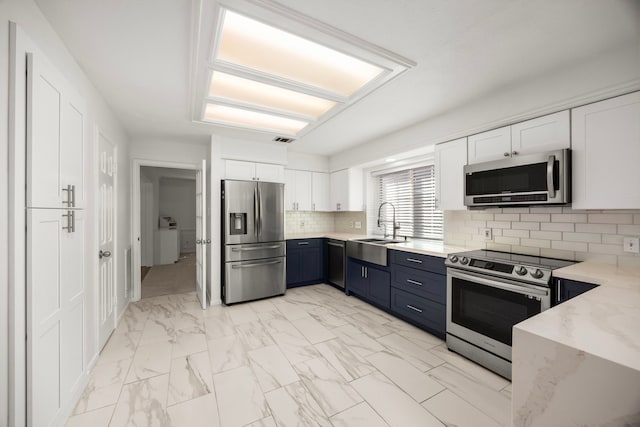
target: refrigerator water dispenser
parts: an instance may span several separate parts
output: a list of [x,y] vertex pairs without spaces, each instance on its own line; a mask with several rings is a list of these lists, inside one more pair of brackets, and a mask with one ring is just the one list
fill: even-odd
[[247,213],[230,213],[230,219],[229,224],[231,225],[230,230],[230,235],[242,235],[247,234],[247,230],[246,226],[247,222]]

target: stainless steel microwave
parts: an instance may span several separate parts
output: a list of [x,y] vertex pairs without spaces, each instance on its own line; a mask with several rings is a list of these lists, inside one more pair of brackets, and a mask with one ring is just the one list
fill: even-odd
[[571,149],[563,149],[554,151],[527,155],[520,155],[510,158],[464,166],[464,204],[469,207],[476,208],[499,206],[558,205],[571,203]]

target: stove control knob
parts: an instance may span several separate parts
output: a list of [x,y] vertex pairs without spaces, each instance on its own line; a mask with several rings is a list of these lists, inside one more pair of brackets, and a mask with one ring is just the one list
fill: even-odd
[[454,263],[458,262],[458,256],[456,255],[451,255],[450,254],[449,259],[452,263]]
[[543,277],[544,275],[544,273],[539,269],[534,270],[536,271],[531,272],[531,276],[537,279],[539,279]]
[[527,270],[525,267],[521,266],[518,266],[515,271],[518,275],[522,276],[526,275],[528,271]]
[[463,265],[467,265],[469,263],[469,259],[466,257],[462,257],[461,261],[460,261]]

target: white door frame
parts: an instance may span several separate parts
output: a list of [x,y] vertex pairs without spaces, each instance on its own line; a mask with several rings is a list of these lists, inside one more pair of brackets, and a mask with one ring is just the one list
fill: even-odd
[[140,238],[141,232],[140,228],[141,224],[140,205],[140,172],[142,166],[194,170],[198,170],[201,166],[197,163],[185,163],[136,158],[132,160],[132,174],[131,178],[132,188],[131,198],[132,214],[132,228],[131,239],[133,276],[131,301],[138,301],[141,297],[141,245]]
[[[99,177],[100,163],[100,137],[102,136],[107,143],[113,147],[114,159],[115,164],[113,176],[113,266],[114,287],[113,289],[114,295],[112,296],[115,304],[115,310],[113,330],[117,327],[118,321],[118,276],[119,258],[125,254],[117,254],[118,244],[119,225],[118,216],[118,185],[119,165],[117,161],[118,157],[118,145],[104,132],[100,126],[96,124],[94,127],[94,145],[95,147],[92,160],[94,173],[92,177],[94,181],[92,186],[94,190],[94,195],[100,195],[100,181]],[[99,306],[99,277],[100,263],[98,255],[100,248],[99,230],[100,224],[100,220],[95,220],[93,234],[95,237],[93,240],[92,250],[93,254],[90,258],[90,262],[93,274],[93,283],[96,285],[92,288],[95,293],[93,300],[94,308],[94,318],[95,338],[97,350],[96,355],[96,360],[92,361],[90,367],[96,362],[101,350],[100,345],[100,336],[99,331],[100,325],[98,320]],[[99,197],[94,196],[92,210],[93,217],[98,219],[100,207],[100,201]],[[125,266],[126,266],[126,260],[122,259]],[[126,276],[124,279],[126,284]]]

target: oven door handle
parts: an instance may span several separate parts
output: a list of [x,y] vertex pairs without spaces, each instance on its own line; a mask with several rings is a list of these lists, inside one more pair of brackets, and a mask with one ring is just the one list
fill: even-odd
[[495,288],[509,291],[521,294],[530,295],[549,296],[549,289],[530,285],[524,283],[520,284],[513,284],[497,278],[495,279],[488,279],[482,276],[470,273],[451,272],[449,269],[448,274],[453,278],[457,278],[477,283]]

